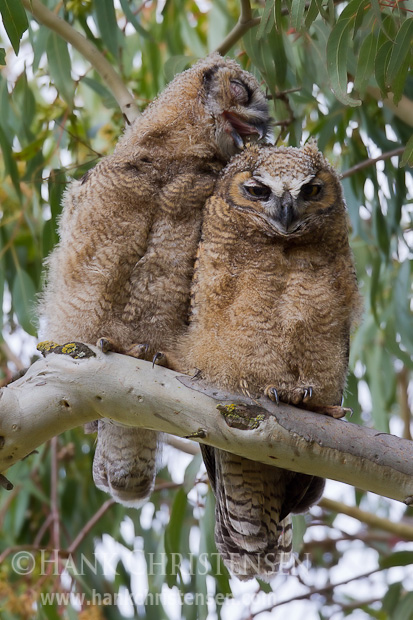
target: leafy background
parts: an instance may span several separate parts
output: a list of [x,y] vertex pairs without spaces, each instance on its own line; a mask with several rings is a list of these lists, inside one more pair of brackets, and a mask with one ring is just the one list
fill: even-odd
[[[122,87],[132,92],[141,111],[177,72],[214,49],[227,53],[260,79],[272,100],[275,142],[296,145],[313,135],[328,158],[342,173],[351,226],[351,241],[365,303],[364,317],[353,337],[346,404],[354,409],[352,421],[411,439],[413,344],[412,298],[413,212],[413,81],[412,72],[413,0],[281,0],[250,3],[246,0],[169,0],[165,2],[122,0],[0,0],[0,178],[0,297],[4,300],[0,344],[0,378],[3,384],[36,357],[35,298],[42,285],[42,264],[57,240],[56,224],[66,183],[84,174],[99,158],[111,152],[124,124],[121,108]],[[116,505],[93,486],[91,475],[93,440],[77,429],[55,439],[8,472],[15,489],[0,494],[0,609],[2,618],[174,618],[284,618],[287,612],[298,618],[371,618],[405,620],[413,618],[413,509],[339,483],[328,483],[325,499],[307,515],[294,518],[297,566],[266,584],[256,581],[244,585],[229,577],[217,560],[205,569],[204,553],[213,554],[213,500],[197,450],[167,446],[155,493],[141,512]],[[90,45],[119,79],[102,78],[101,66],[90,63]],[[58,602],[41,599],[45,593],[86,594]],[[110,594],[124,595],[123,604],[113,606]],[[127,599],[128,591],[137,597],[134,605]],[[63,18],[66,28],[60,29],[56,18]]]

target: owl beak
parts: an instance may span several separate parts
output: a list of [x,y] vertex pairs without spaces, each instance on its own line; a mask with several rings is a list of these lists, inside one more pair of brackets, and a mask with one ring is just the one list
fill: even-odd
[[267,126],[263,123],[252,124],[248,123],[235,113],[224,110],[222,116],[229,124],[228,132],[231,136],[237,148],[241,150],[244,146],[243,138],[247,136],[258,135],[258,139],[261,140],[266,134]]
[[293,197],[289,191],[285,191],[281,197],[277,199],[276,209],[276,213],[274,218],[282,227],[285,232],[288,232],[291,226],[297,219],[297,214],[294,208],[294,201]]

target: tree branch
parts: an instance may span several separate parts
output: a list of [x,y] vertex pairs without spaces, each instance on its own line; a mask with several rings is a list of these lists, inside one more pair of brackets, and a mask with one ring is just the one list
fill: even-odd
[[356,506],[350,506],[340,502],[324,497],[319,501],[319,506],[333,512],[341,513],[351,517],[361,522],[366,524],[370,527],[386,531],[406,540],[413,540],[413,526],[403,522],[397,523],[360,509]]
[[242,37],[246,32],[260,23],[261,19],[260,17],[253,18],[250,4],[250,0],[241,0],[241,7],[240,16],[237,23],[233,29],[225,38],[215,51],[220,53],[221,55],[225,55]]
[[138,117],[139,113],[138,109],[133,97],[124,84],[122,80],[112,66],[98,50],[95,45],[69,24],[45,7],[40,0],[22,0],[24,7],[41,23],[57,34],[70,44],[88,60],[109,88],[118,103],[126,121],[130,124]]
[[348,177],[365,168],[375,164],[380,161],[383,161],[392,157],[396,156],[400,156],[404,151],[406,147],[402,146],[387,152],[383,153],[377,157],[365,160],[359,163],[345,171],[340,175],[340,178],[343,179]]
[[24,376],[0,391],[0,472],[5,470],[48,439],[64,431],[101,417],[110,418],[123,425],[141,427],[197,440],[251,459],[299,472],[331,478],[409,504],[413,502],[413,443],[404,439],[282,404],[278,406],[265,397],[259,402],[208,387],[203,383],[162,367],[152,368],[150,363],[113,353],[103,354],[95,347],[90,347],[97,355],[86,359],[73,359],[67,355],[51,354],[33,364]]

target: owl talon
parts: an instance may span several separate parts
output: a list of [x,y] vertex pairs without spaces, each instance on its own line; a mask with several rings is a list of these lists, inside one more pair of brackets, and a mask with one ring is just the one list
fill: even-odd
[[266,394],[270,399],[278,405],[279,403],[279,396],[277,390],[273,387],[271,387],[267,389]]
[[153,369],[155,364],[160,365],[165,365],[166,361],[166,357],[164,353],[160,352],[157,352],[154,356],[152,360],[152,368],[153,366]]
[[100,338],[99,338],[96,344],[97,347],[101,349],[102,353],[107,353],[115,350],[115,348],[114,344],[111,340],[104,337]]
[[125,354],[126,354],[137,359],[145,359],[147,354],[150,347],[149,344],[145,343],[143,344],[135,344],[131,346],[127,349],[125,350]]
[[307,388],[305,388],[303,395],[302,401],[303,403],[307,402],[311,399],[313,395],[313,391],[311,386]]

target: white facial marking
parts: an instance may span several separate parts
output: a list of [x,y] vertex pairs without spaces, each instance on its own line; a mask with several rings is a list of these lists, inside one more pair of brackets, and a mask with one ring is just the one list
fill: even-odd
[[278,197],[282,197],[285,191],[290,192],[293,198],[297,198],[303,185],[310,182],[314,178],[315,174],[310,174],[304,177],[297,179],[295,170],[289,174],[284,171],[282,177],[271,174],[265,171],[263,171],[254,176],[256,180],[271,188],[272,192]]

